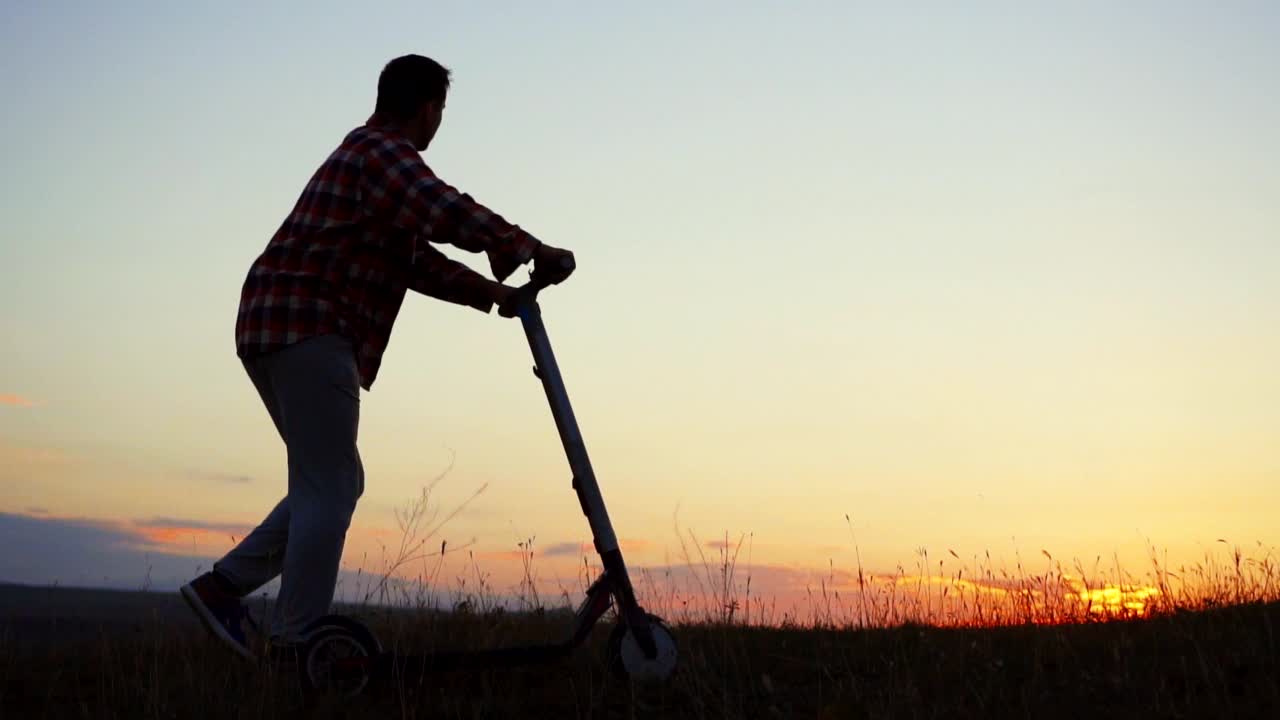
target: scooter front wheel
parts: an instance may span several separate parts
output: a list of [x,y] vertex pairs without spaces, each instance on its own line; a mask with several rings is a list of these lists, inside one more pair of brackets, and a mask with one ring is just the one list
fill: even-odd
[[674,634],[664,620],[654,614],[646,614],[657,650],[655,657],[649,659],[641,648],[626,622],[621,620],[615,625],[608,642],[609,663],[612,670],[620,676],[639,681],[658,682],[668,679],[675,670],[678,659],[678,648]]

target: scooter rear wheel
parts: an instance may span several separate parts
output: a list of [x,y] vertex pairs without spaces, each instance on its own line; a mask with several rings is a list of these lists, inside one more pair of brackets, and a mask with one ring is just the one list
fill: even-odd
[[324,628],[335,627],[344,629],[360,638],[362,642],[371,647],[375,647],[379,653],[382,649],[381,643],[369,628],[359,621],[349,616],[334,614],[330,614],[322,617],[309,624],[302,633],[304,639]]
[[367,688],[372,680],[376,662],[381,652],[376,643],[368,641],[371,634],[354,632],[347,628],[331,625],[319,628],[307,637],[302,658],[301,674],[307,689],[315,694],[331,694],[346,698],[355,697]]

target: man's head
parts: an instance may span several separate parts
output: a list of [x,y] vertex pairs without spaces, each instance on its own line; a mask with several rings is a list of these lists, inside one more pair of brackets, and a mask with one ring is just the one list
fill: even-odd
[[375,111],[377,115],[394,124],[405,134],[419,152],[426,150],[439,127],[450,82],[450,71],[432,59],[418,55],[406,55],[394,59],[385,66],[379,78],[377,99]]

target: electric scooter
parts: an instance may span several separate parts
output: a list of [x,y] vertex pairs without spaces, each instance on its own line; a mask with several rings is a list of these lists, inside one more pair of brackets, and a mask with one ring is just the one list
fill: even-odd
[[331,614],[312,623],[306,631],[300,669],[304,685],[310,690],[352,697],[362,692],[375,677],[390,675],[413,677],[434,672],[543,663],[566,659],[589,635],[596,622],[616,603],[618,621],[607,642],[608,662],[614,670],[636,680],[663,681],[675,670],[678,654],[676,640],[669,626],[660,618],[645,611],[639,605],[543,323],[537,299],[539,292],[567,277],[575,269],[571,256],[564,260],[558,279],[549,280],[535,268],[528,283],[518,288],[498,312],[506,317],[519,316],[535,362],[534,372],[544,388],[573,476],[572,484],[593,535],[593,544],[602,562],[603,572],[589,587],[575,614],[569,638],[557,644],[411,655],[386,652],[370,629],[353,618]]

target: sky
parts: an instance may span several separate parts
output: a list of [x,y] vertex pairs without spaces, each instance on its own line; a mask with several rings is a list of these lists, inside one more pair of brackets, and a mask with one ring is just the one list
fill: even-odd
[[[579,272],[543,297],[544,316],[616,530],[634,567],[663,568],[748,537],[751,564],[795,578],[861,563],[886,572],[930,556],[1111,558],[1142,571],[1153,546],[1174,562],[1193,562],[1221,540],[1266,549],[1280,541],[1280,224],[1280,8],[1269,2],[1089,2],[1067,4],[810,2],[582,4],[438,3],[7,3],[0,10],[0,514],[0,581],[136,584],[156,554],[172,559],[171,579],[226,550],[285,493],[284,449],[235,355],[233,328],[242,278],[326,154],[371,112],[380,67],[400,53],[428,54],[454,71],[443,127],[424,158],[440,176],[547,242],[575,251]],[[433,536],[486,562],[499,586],[519,576],[518,543],[531,539],[545,575],[572,577],[590,538],[519,324],[414,295],[405,301],[376,385],[362,397],[360,447],[367,475],[343,567],[367,568],[398,535],[395,513],[438,476],[430,501],[449,521]],[[446,250],[483,271],[484,258]]]

